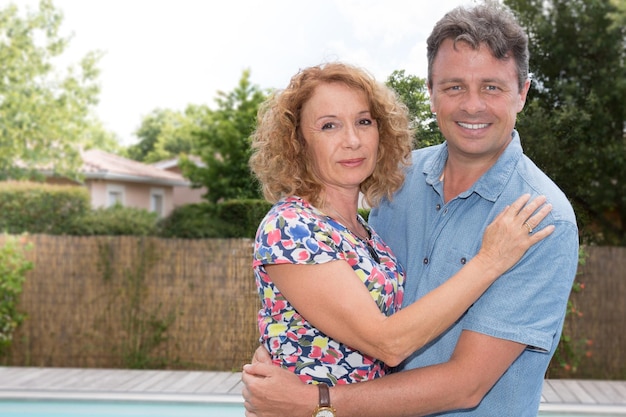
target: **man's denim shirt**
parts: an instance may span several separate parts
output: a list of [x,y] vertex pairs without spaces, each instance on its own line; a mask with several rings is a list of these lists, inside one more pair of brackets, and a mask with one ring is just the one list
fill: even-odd
[[443,183],[439,180],[448,155],[447,144],[443,144],[415,151],[402,189],[397,192],[391,202],[385,201],[371,212],[369,222],[390,246],[407,270],[404,305],[410,304],[447,280],[478,252],[485,228],[504,208],[526,192],[534,196],[545,195],[554,208],[536,229],[552,223],[557,227],[552,235],[532,247],[514,267],[497,280],[457,323],[442,335],[407,359],[400,369],[407,369],[445,362],[450,358],[461,331],[465,329],[521,343],[528,347],[475,409],[445,414],[449,416],[536,416],[545,372],[551,356],[559,342],[567,302],[578,265],[578,232],[573,209],[563,193],[523,152],[518,134],[514,130],[512,141],[493,167],[468,190],[446,203],[443,198]]

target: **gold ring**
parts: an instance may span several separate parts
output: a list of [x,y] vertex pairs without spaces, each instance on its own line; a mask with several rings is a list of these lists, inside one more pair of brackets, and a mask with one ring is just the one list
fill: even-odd
[[528,222],[524,222],[523,225],[528,229],[528,233],[531,234],[533,232],[533,228],[530,226]]

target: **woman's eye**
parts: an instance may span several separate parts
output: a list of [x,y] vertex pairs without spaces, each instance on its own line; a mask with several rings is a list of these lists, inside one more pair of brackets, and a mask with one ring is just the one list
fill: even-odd
[[331,129],[334,128],[335,125],[332,123],[328,122],[328,123],[323,124],[321,128],[323,130]]
[[374,121],[371,119],[363,119],[359,120],[358,124],[364,126],[370,126],[374,124]]

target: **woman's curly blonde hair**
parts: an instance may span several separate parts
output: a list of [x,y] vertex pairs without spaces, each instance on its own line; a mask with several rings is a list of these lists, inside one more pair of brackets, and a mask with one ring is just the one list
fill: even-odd
[[286,196],[297,195],[316,205],[323,203],[323,186],[315,174],[300,127],[302,108],[320,84],[339,83],[364,92],[369,102],[371,115],[377,122],[379,133],[378,157],[374,172],[361,184],[360,189],[368,205],[373,208],[385,197],[390,199],[395,191],[400,188],[404,180],[404,168],[410,164],[410,154],[412,147],[412,133],[409,127],[407,108],[398,98],[393,90],[378,82],[364,70],[348,64],[335,62],[311,67],[299,71],[291,80],[287,88],[273,93],[261,106],[258,113],[256,130],[252,135],[252,155],[249,161],[250,168],[259,180],[265,198],[273,203]]

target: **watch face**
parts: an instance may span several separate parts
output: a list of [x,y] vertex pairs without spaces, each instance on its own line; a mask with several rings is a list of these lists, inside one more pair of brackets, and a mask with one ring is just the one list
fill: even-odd
[[315,417],[335,417],[335,414],[329,409],[321,409],[320,411],[319,409],[315,415]]

